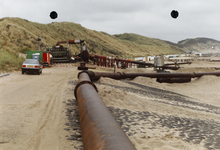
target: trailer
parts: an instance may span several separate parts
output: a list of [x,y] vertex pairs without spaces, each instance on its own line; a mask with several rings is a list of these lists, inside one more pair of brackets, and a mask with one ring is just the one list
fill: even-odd
[[26,54],[26,59],[38,59],[41,63],[43,60],[43,52],[41,51],[28,51],[26,52],[27,56]]

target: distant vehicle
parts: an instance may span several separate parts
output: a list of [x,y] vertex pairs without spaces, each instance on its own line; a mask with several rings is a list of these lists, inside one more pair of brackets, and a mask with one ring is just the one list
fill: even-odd
[[39,61],[40,60],[34,59],[26,59],[24,63],[23,61],[22,68],[22,74],[27,73],[37,73],[39,76],[42,72],[42,66]]

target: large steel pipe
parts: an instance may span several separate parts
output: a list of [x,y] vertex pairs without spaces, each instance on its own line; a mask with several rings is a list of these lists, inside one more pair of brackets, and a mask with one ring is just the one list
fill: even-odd
[[149,63],[138,61],[130,61],[134,64],[145,65],[145,66],[152,67],[155,65],[151,63]]
[[220,72],[204,72],[200,73],[195,73],[195,77],[200,77],[206,75],[211,75],[220,76]]
[[164,64],[164,66],[175,65],[190,64],[193,62],[179,62],[177,63],[170,63]]
[[87,71],[90,76],[90,79],[93,81],[99,80],[101,76],[102,77],[106,77],[114,79],[124,79],[128,78],[133,79],[139,76],[154,78],[191,78],[200,77],[204,75],[213,75],[220,76],[220,72],[212,72],[194,73],[119,73],[121,72],[115,73],[101,72],[97,72]]
[[181,67],[172,67],[168,66],[164,66],[160,68],[173,70],[177,70]]
[[82,136],[84,150],[135,150],[134,146],[122,130],[115,120],[102,100],[99,96],[96,91],[95,85],[91,82],[89,77],[87,73],[83,72],[82,71],[79,75],[79,82],[76,87],[75,90],[75,96],[78,102],[78,106],[80,121]]
[[191,80],[191,78],[157,78],[157,80],[156,81],[161,83],[165,82],[163,83],[184,83],[192,81]]

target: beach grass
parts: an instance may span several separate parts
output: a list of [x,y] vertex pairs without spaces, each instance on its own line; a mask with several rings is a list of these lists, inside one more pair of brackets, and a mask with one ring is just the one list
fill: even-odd
[[19,71],[21,68],[21,66],[25,59],[26,58],[24,58],[20,56],[19,57],[19,53],[13,50],[11,50],[7,48],[3,48],[1,49],[0,50],[0,71],[3,72],[9,72],[14,71],[12,70]]

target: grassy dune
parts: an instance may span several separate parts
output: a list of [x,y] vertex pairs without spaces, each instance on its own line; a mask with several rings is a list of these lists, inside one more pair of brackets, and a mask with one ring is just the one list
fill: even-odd
[[[88,47],[91,52],[103,55],[109,55],[113,56],[124,57],[152,55],[158,54],[158,50],[162,54],[180,53],[182,51],[178,48],[172,46],[161,40],[149,38],[142,36],[134,34],[110,35],[106,33],[87,29],[83,27],[79,24],[68,22],[63,22],[59,23],[55,22],[48,24],[41,24],[18,18],[4,18],[0,20],[0,45],[4,45],[7,40],[8,47],[12,49],[17,50],[27,47],[31,49],[36,50],[37,48],[37,44],[36,40],[38,36],[40,36],[44,45],[50,47],[58,41],[62,40],[75,39],[81,39],[85,40]],[[79,46],[72,45],[71,48],[73,52],[79,52]]]
[[16,71],[20,70],[21,66],[25,59],[24,58],[19,56],[19,53],[13,50],[11,50],[7,48],[3,48],[1,49],[0,50],[0,72],[10,72],[15,70]]

